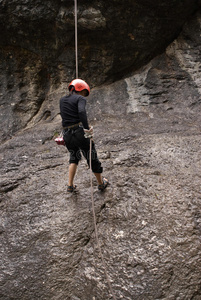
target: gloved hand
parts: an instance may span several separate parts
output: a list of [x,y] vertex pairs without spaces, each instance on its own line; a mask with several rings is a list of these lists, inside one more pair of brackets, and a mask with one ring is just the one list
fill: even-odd
[[93,126],[90,126],[89,131],[88,129],[84,129],[85,134],[84,135],[85,138],[93,138]]

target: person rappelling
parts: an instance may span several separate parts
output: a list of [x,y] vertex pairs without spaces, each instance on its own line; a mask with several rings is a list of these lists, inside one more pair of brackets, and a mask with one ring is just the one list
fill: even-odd
[[[70,154],[69,165],[69,174],[67,192],[71,192],[75,191],[76,187],[74,184],[74,179],[76,172],[78,164],[81,158],[81,152],[87,161],[89,167],[90,165],[90,140],[93,136],[93,127],[89,127],[88,122],[86,110],[86,98],[90,92],[90,87],[84,80],[80,79],[74,79],[69,85],[69,95],[64,96],[60,100],[60,112],[62,120],[63,132],[63,137],[66,146]],[[103,169],[97,155],[94,142],[92,139],[91,158],[91,168],[97,180],[98,186],[98,190],[104,191],[108,184],[108,180],[102,176]]]

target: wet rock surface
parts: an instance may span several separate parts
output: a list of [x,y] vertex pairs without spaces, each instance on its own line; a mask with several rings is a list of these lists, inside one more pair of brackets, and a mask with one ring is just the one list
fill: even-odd
[[[95,207],[99,239],[109,276],[116,298],[130,300],[139,299],[162,300],[171,299],[200,300],[201,264],[200,260],[201,206],[201,166],[200,61],[200,14],[187,23],[179,37],[167,47],[165,52],[154,59],[142,68],[119,81],[93,89],[87,106],[90,123],[94,126],[96,147],[104,169],[104,174],[111,182],[105,193],[99,193],[93,179]],[[90,174],[84,159],[80,164],[75,182],[78,186],[77,194],[66,194],[68,163],[68,154],[66,148],[55,143],[54,138],[61,130],[58,102],[60,97],[67,89],[63,83],[56,88],[50,87],[48,96],[34,113],[34,117],[29,120],[26,127],[1,144],[0,223],[0,299],[4,300],[17,299],[27,300],[34,299],[104,300],[112,299],[95,239],[90,190]],[[44,90],[36,87],[32,88],[39,94]],[[35,101],[40,98],[36,94]],[[27,109],[25,104],[22,108]]]

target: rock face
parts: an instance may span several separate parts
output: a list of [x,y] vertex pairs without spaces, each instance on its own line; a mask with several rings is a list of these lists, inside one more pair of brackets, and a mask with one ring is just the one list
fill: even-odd
[[[201,152],[200,130],[201,126],[201,78],[200,74],[201,48],[201,16],[198,11],[184,26],[179,36],[165,48],[167,41],[163,44],[164,53],[158,44],[158,55],[136,71],[133,64],[133,71],[119,81],[93,88],[88,100],[88,117],[95,130],[95,140],[98,153],[104,169],[104,175],[110,179],[110,185],[104,193],[98,193],[95,180],[93,181],[95,206],[99,239],[108,273],[116,298],[128,300],[185,299],[197,300],[201,298],[201,264],[200,260],[201,206],[200,198],[201,170],[200,158]],[[71,196],[66,193],[68,154],[65,147],[56,145],[53,138],[61,129],[58,102],[61,95],[66,92],[66,84],[63,80],[65,73],[63,66],[57,65],[58,72],[49,73],[48,56],[38,59],[46,37],[50,50],[53,45],[46,34],[43,41],[36,43],[27,36],[27,40],[21,39],[27,46],[7,44],[2,38],[1,57],[1,85],[2,101],[1,120],[4,131],[4,141],[1,145],[1,168],[0,237],[1,241],[0,256],[0,299],[5,300],[15,299],[26,300],[34,299],[101,300],[112,299],[95,239],[90,192],[89,171],[84,160],[81,161],[76,178],[78,193]],[[101,9],[105,4],[96,2],[91,11],[92,1],[84,2],[80,14],[80,26],[85,34],[108,25],[107,14],[112,16],[108,6],[106,13]],[[10,1],[10,5],[17,8],[19,13],[10,16],[22,21],[25,13],[35,21],[34,8],[40,9],[42,17],[43,10],[40,2],[31,8],[32,1],[18,2],[18,8],[15,1]],[[177,1],[162,2],[153,4],[149,1],[141,1],[144,7],[150,6],[149,14],[160,11],[179,5]],[[180,16],[185,20],[185,12],[190,14],[194,6],[193,1],[183,1],[180,5]],[[54,2],[50,7],[46,1],[50,12],[43,18],[48,18],[55,10],[67,5],[66,1]],[[66,9],[65,20],[70,25],[73,6]],[[110,66],[111,74],[108,78],[115,79],[115,64]],[[112,1],[117,14],[121,1]],[[2,9],[8,10],[7,1],[1,1]],[[73,61],[66,78],[72,77]],[[94,86],[98,84],[92,73],[90,79]],[[91,14],[95,15],[98,20],[89,22]],[[1,19],[5,28],[11,26]],[[73,22],[70,31],[72,44]],[[135,5],[131,1],[127,1],[129,6]],[[30,35],[31,28],[25,29]],[[92,51],[89,56],[93,62]],[[32,43],[34,50],[28,47]],[[126,67],[122,73],[126,74]],[[8,139],[10,133],[12,138]]]
[[[0,138],[4,140],[11,136],[20,129],[24,128],[34,118],[44,102],[54,102],[57,97],[66,90],[66,86],[75,76],[74,25],[74,1],[62,1],[50,0],[46,1],[2,0],[0,8],[0,33],[1,37],[0,44],[0,62],[1,84],[0,88],[1,100],[0,104],[3,108],[0,126],[4,128]],[[97,86],[106,81],[114,81],[121,78],[130,72],[144,65],[157,55],[163,52],[168,45],[177,37],[184,23],[199,7],[197,0],[172,1],[160,0],[150,1],[146,0],[128,1],[113,0],[107,1],[78,1],[78,43],[79,65],[79,76],[88,80],[90,86]],[[51,104],[41,119],[55,119],[55,109]]]

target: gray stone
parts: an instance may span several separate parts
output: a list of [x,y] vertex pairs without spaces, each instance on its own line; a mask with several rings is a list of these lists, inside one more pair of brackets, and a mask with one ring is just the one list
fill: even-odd
[[[200,261],[201,205],[200,197],[201,173],[201,144],[200,135],[201,129],[200,98],[200,23],[201,17],[198,12],[184,27],[178,38],[167,47],[165,51],[139,69],[128,74],[119,81],[93,88],[88,100],[87,106],[90,123],[94,126],[96,147],[104,169],[104,174],[111,182],[105,193],[99,193],[94,178],[93,182],[95,207],[99,240],[110,281],[117,299],[132,300],[200,299],[201,265]],[[90,175],[86,162],[81,160],[75,182],[78,186],[78,192],[72,195],[66,194],[66,189],[69,154],[64,146],[58,146],[53,139],[61,131],[61,120],[59,116],[59,99],[66,91],[67,82],[62,81],[57,72],[50,76],[49,85],[40,72],[42,63],[34,62],[35,53],[31,57],[27,50],[16,48],[15,56],[9,47],[1,49],[1,55],[6,61],[1,60],[1,89],[3,96],[1,120],[5,138],[0,147],[1,171],[0,198],[0,299],[32,300],[36,299],[99,300],[112,299],[95,237],[91,202]],[[17,2],[21,11],[34,17],[34,6],[31,14]],[[21,102],[24,88],[27,93],[29,101]],[[165,11],[171,1],[161,4]],[[22,63],[20,55],[27,59]],[[11,103],[17,109],[14,114]],[[11,69],[16,71],[11,78]],[[59,71],[63,72],[62,66],[58,66]],[[7,1],[1,1],[4,8]],[[21,91],[17,86],[22,83]],[[144,1],[144,5],[153,3]],[[158,3],[154,1],[152,8]]]

